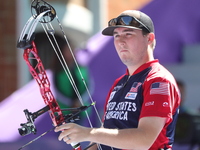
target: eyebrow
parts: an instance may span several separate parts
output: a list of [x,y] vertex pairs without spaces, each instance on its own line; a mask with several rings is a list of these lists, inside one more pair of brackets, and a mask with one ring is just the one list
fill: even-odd
[[[122,31],[123,32],[131,32],[129,31],[133,32],[134,30],[135,29],[127,28]],[[113,35],[119,33],[115,31],[114,30]]]

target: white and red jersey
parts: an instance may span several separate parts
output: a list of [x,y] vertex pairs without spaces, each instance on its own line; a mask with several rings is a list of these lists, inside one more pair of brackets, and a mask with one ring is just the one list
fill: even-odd
[[[143,117],[154,116],[159,117],[163,117],[168,118],[166,123],[164,127],[156,140],[149,150],[155,150],[171,148],[174,141],[175,126],[176,124],[180,102],[180,93],[177,86],[176,82],[172,74],[168,71],[163,66],[159,64],[158,60],[154,60],[140,66],[131,76],[127,73],[122,76],[115,81],[108,95],[105,107],[104,122],[104,128],[116,128],[120,129],[129,128],[137,128],[139,119]],[[103,150],[110,150],[111,148],[107,146],[102,145]],[[118,149],[112,148],[116,150]]]

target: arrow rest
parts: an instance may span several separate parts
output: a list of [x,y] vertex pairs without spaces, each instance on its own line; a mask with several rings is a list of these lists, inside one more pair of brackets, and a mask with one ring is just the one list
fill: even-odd
[[43,12],[48,11],[46,10],[50,10],[49,12],[45,14],[41,20],[39,22],[43,23],[47,23],[52,21],[56,16],[56,12],[54,8],[48,3],[42,0],[33,0],[31,6],[31,12],[33,17],[36,18],[37,18],[37,16]]

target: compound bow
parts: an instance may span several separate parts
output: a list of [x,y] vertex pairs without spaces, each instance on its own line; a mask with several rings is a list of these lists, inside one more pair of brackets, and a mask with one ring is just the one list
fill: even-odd
[[[79,68],[77,62],[74,56],[67,39],[63,29],[57,16],[54,8],[48,3],[42,0],[33,0],[31,5],[31,9],[32,15],[25,25],[20,36],[17,44],[17,48],[25,50],[23,56],[28,66],[30,72],[33,77],[37,82],[39,86],[40,92],[44,101],[46,105],[45,107],[33,113],[29,112],[28,109],[25,109],[24,112],[27,119],[27,123],[22,123],[19,129],[18,128],[20,135],[26,135],[32,133],[36,134],[37,130],[34,124],[35,119],[42,114],[48,111],[53,123],[54,127],[55,127],[64,123],[72,122],[77,119],[77,115],[81,112],[86,110],[89,107],[93,105],[98,116],[100,121],[101,120],[94,105],[94,102],[89,91],[81,73],[79,69],[79,72],[82,78],[84,84],[91,100],[92,104],[88,106],[84,106],[81,96],[71,75],[68,67],[63,57],[59,57],[62,54],[59,48],[58,43],[57,45],[60,55],[58,53],[55,49],[49,37],[50,34],[56,42],[54,35],[54,30],[50,22],[56,18],[61,29],[64,37],[70,49],[72,55],[75,61],[76,66]],[[60,108],[50,89],[50,83],[45,70],[42,62],[38,54],[36,46],[34,42],[35,35],[34,31],[39,22],[41,24],[55,51],[71,83],[82,105],[81,107],[62,110]],[[74,150],[81,150],[80,143],[73,143],[72,146]],[[62,112],[67,110],[72,111],[76,111],[75,113],[66,115]],[[21,149],[36,140],[40,137],[44,135],[43,133],[41,136],[30,142],[26,144],[19,149]],[[33,64],[32,60],[36,60],[36,65]],[[91,121],[89,119],[90,126],[92,127]],[[46,132],[46,133],[52,130],[53,128]],[[87,112],[86,113],[89,120]]]

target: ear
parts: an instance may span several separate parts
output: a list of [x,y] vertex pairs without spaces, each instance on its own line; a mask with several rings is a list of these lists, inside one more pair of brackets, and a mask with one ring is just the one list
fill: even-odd
[[155,34],[153,33],[149,33],[148,36],[148,44],[151,48],[152,49],[154,50],[156,45],[156,43]]
[[149,33],[148,36],[148,40],[150,46],[154,41],[155,39],[155,34],[153,33]]

